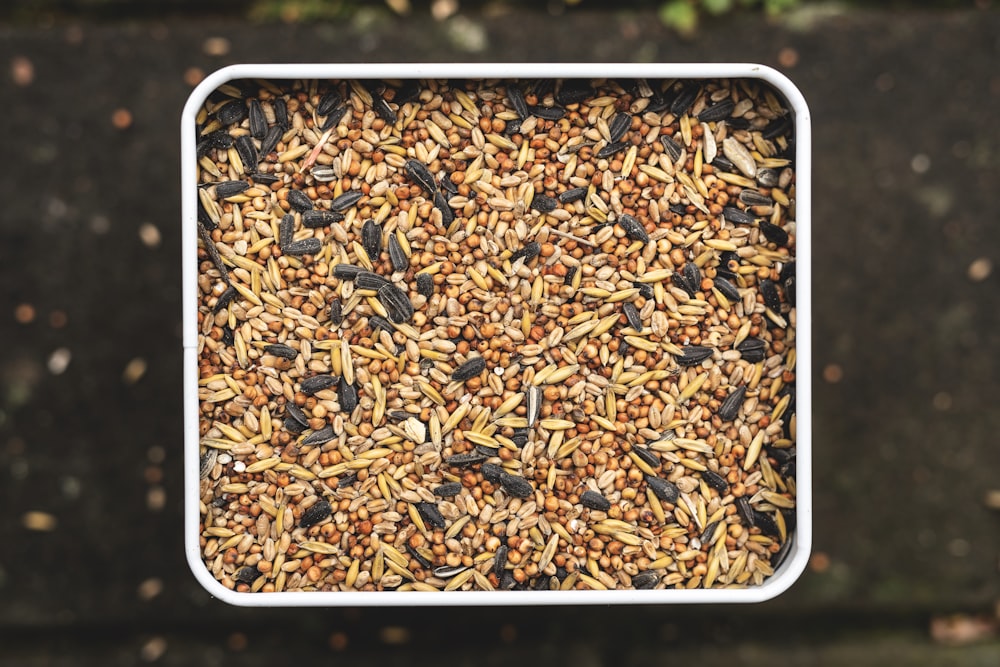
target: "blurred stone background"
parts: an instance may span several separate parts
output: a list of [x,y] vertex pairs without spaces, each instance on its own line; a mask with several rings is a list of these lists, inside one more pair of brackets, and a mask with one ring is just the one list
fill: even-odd
[[[687,37],[663,24],[656,3],[549,5],[471,3],[446,16],[421,3],[403,15],[375,2],[323,21],[262,13],[253,22],[226,2],[209,11],[184,2],[162,2],[158,10],[120,3],[47,3],[43,12],[18,1],[0,15],[0,135],[6,158],[0,189],[0,655],[0,665],[269,664],[300,657],[345,658],[358,665],[559,663],[642,665],[669,660],[731,665],[1000,664],[1000,527],[997,432],[1000,427],[1000,325],[996,186],[1000,181],[1000,13],[988,1],[923,11],[805,3],[772,18],[759,11],[737,11],[704,21]],[[179,118],[186,97],[205,73],[239,62],[390,62],[394,61],[758,62],[780,69],[800,87],[812,109],[814,141],[814,547],[809,569],[789,592],[764,605],[712,607],[246,610],[211,600],[190,574],[182,554],[182,496]]]

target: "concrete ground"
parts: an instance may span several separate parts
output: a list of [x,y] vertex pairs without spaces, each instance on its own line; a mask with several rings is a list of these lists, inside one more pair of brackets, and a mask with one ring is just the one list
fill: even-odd
[[[572,662],[577,665],[676,663],[763,665],[1000,664],[996,614],[1000,590],[1000,513],[985,506],[984,495],[999,487],[1000,325],[996,186],[999,182],[1000,12],[988,9],[927,13],[863,12],[813,4],[777,22],[740,14],[714,22],[692,39],[680,39],[659,25],[655,15],[583,8],[557,16],[520,10],[494,15],[463,13],[445,22],[368,11],[349,24],[255,25],[231,20],[176,17],[104,23],[62,18],[31,25],[0,25],[0,126],[6,174],[0,181],[0,543],[0,665],[223,664],[266,665],[296,657],[342,657],[360,665]],[[462,610],[354,609],[253,611],[227,607],[201,591],[182,555],[179,112],[200,72],[239,62],[455,61],[750,61],[779,67],[800,87],[812,109],[814,137],[814,435],[815,539],[812,566],[791,590],[774,601],[750,607],[525,608]]]

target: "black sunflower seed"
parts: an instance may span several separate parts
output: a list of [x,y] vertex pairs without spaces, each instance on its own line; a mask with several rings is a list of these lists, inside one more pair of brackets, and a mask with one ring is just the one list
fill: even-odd
[[485,369],[486,365],[483,357],[476,356],[469,359],[463,364],[454,370],[451,377],[456,381],[466,381],[481,374]]
[[462,484],[458,482],[452,482],[440,485],[432,490],[433,494],[440,497],[453,497],[462,491]]
[[746,392],[746,386],[740,386],[729,394],[720,406],[718,413],[719,418],[725,422],[732,421],[738,416],[739,411],[743,404]]
[[745,496],[741,496],[736,499],[737,512],[745,524],[749,527],[754,527],[756,524],[756,513],[750,504],[749,499]]
[[[693,262],[687,262],[684,266],[682,270],[685,278],[691,287],[694,293],[701,289],[701,273],[699,267]],[[692,292],[691,297],[695,296]]]
[[299,523],[300,527],[307,528],[311,527],[323,521],[332,514],[332,506],[327,500],[322,500],[315,503],[302,513]]
[[769,197],[761,193],[757,190],[747,188],[741,191],[738,198],[740,202],[748,206],[773,206],[773,200]]
[[218,130],[205,137],[209,147],[219,149],[227,149],[233,145],[234,141],[232,136],[226,130]]
[[737,130],[745,130],[750,128],[750,120],[744,117],[731,117],[724,122],[732,129]]
[[435,208],[436,208],[441,212],[442,218],[442,225],[447,229],[454,220],[454,213],[443,194],[439,191],[435,191],[433,199]]
[[629,324],[633,329],[640,330],[644,327],[638,310],[632,302],[626,302],[623,306],[623,311]]
[[262,573],[257,569],[256,564],[252,566],[244,566],[238,571],[235,578],[236,582],[249,585],[258,579]]
[[750,213],[744,210],[734,207],[724,207],[723,211],[723,215],[726,220],[735,224],[743,224],[750,225],[755,221],[755,217]]
[[330,202],[330,210],[337,212],[345,211],[355,205],[364,195],[364,193],[357,191],[349,191],[337,197]]
[[336,222],[341,222],[344,218],[342,214],[320,209],[306,210],[301,217],[302,226],[306,228],[315,228],[328,226]]
[[633,283],[633,287],[639,288],[639,295],[648,300],[653,299],[655,294],[654,289],[651,284],[645,283]]
[[779,313],[781,305],[780,297],[774,282],[768,279],[761,279],[758,285],[759,290],[763,298],[765,306],[775,313]]
[[685,291],[690,297],[694,298],[696,292],[695,288],[687,279],[683,272],[675,272],[671,274],[671,282],[677,287]]
[[317,106],[316,111],[318,116],[326,116],[336,107],[340,104],[343,98],[338,91],[330,91],[321,98]]
[[378,299],[385,307],[390,319],[397,324],[409,321],[413,317],[414,309],[406,293],[394,285],[390,284],[386,284],[378,289]]
[[760,230],[768,241],[780,247],[784,247],[788,245],[789,241],[788,233],[780,227],[762,220],[759,224]]
[[357,473],[353,473],[346,475],[339,478],[337,484],[338,489],[345,488],[353,485],[357,480]]
[[213,308],[213,314],[215,314],[226,308],[236,295],[236,290],[234,287],[230,286],[219,296]]
[[249,105],[249,123],[251,135],[258,139],[262,139],[267,131],[267,123],[260,102],[256,99],[251,99]]
[[710,544],[719,523],[718,521],[713,521],[708,524],[702,532],[699,539],[703,545]]
[[786,299],[791,306],[795,308],[796,302],[796,278],[794,273],[785,279],[783,284],[785,291]]
[[529,242],[520,249],[516,251],[511,255],[510,260],[512,263],[524,257],[525,263],[529,262],[540,254],[541,246],[539,242]]
[[418,511],[426,523],[435,528],[444,528],[446,525],[446,521],[436,505],[432,503],[424,502],[419,502],[415,504]]
[[656,497],[662,501],[672,503],[676,501],[679,496],[679,489],[670,481],[654,476],[646,475],[645,478],[648,486],[653,492]]
[[443,462],[449,466],[462,467],[466,467],[486,461],[487,456],[483,454],[475,452],[457,454],[443,458]]
[[433,568],[432,567],[433,554],[427,548],[412,548],[412,547],[407,550],[412,557],[419,563],[420,567],[427,569]]
[[571,203],[582,199],[586,196],[587,188],[580,187],[567,190],[562,193],[558,196],[558,200],[562,203]]
[[518,447],[523,447],[527,443],[529,436],[529,430],[526,428],[518,428],[514,430],[511,440]]
[[368,327],[372,330],[373,334],[380,330],[386,331],[392,333],[395,329],[394,325],[388,320],[378,315],[373,315],[368,318]]
[[389,125],[394,125],[397,120],[397,114],[383,97],[377,97],[373,99],[373,109],[378,116]]
[[250,174],[250,178],[257,184],[267,185],[271,185],[281,180],[279,177],[273,174],[265,174],[257,172]]
[[287,195],[287,200],[290,206],[295,210],[299,212],[304,212],[313,209],[313,202],[306,193],[299,190],[290,190]]
[[330,441],[335,437],[332,425],[328,425],[314,432],[302,440],[301,445],[319,445],[324,444]]
[[[275,149],[283,134],[283,130],[278,126],[271,126],[265,133],[261,141],[260,155],[267,156]],[[272,183],[278,181],[277,177],[272,176]]]
[[478,452],[483,454],[488,457],[496,456],[497,450],[488,446],[479,444],[481,445],[476,445],[475,450]]
[[283,428],[290,433],[294,435],[299,435],[308,429],[308,425],[300,423],[292,419],[287,419],[283,421]]
[[492,570],[495,575],[499,577],[504,572],[507,561],[508,553],[508,546],[501,544],[497,549],[495,556]]
[[645,448],[634,446],[631,451],[647,465],[652,468],[660,467],[661,462],[656,454]]
[[382,249],[382,230],[381,226],[372,220],[367,220],[362,227],[361,237],[363,246],[370,259],[374,262],[377,262]]
[[246,171],[256,170],[258,163],[258,156],[257,151],[251,139],[248,135],[242,135],[234,140],[234,146]]
[[751,363],[756,363],[762,361],[766,358],[766,343],[762,340],[758,338],[748,338],[735,347],[741,354],[741,358]]
[[458,195],[458,187],[447,174],[441,176],[438,183],[440,188],[448,197],[452,197]]
[[603,159],[611,157],[620,151],[624,150],[629,147],[630,143],[622,141],[607,144],[598,151],[596,152],[595,157],[598,159]]
[[773,516],[768,513],[755,510],[753,512],[754,520],[754,524],[761,529],[762,533],[776,537],[780,536],[778,525]]
[[298,355],[298,351],[287,345],[278,343],[280,344],[273,344],[265,345],[264,352],[269,354],[289,360],[294,360]]
[[517,498],[528,498],[533,494],[534,489],[530,482],[524,478],[519,476],[505,473],[500,479],[500,483],[504,490],[511,496]]
[[418,185],[430,194],[437,192],[438,190],[433,176],[427,167],[421,161],[414,159],[408,159],[405,165],[405,170],[408,177]]
[[794,261],[784,263],[779,273],[779,277],[780,281],[785,282],[790,278],[794,278],[796,271],[796,266]]
[[362,270],[357,273],[353,279],[357,288],[362,289],[377,290],[391,283],[385,278],[372,272]]
[[309,254],[314,255],[320,252],[322,248],[322,242],[316,238],[308,238],[295,242],[291,243],[281,249],[284,254],[299,256]]
[[284,130],[289,129],[289,120],[287,112],[287,107],[283,97],[278,97],[271,102],[271,106],[273,111],[276,125]]
[[[558,91],[555,96],[555,100],[560,104],[565,105],[573,104],[581,102],[593,96],[594,90],[588,79],[564,79]],[[543,95],[538,92],[539,98]]]
[[725,120],[730,117],[735,106],[734,102],[730,99],[726,99],[706,108],[698,115],[699,122],[713,122]]
[[770,168],[765,168],[757,170],[756,179],[759,184],[765,187],[774,187],[778,185],[780,175],[778,171]]
[[707,358],[711,356],[713,352],[712,348],[693,345],[683,347],[683,354],[676,359],[679,365],[684,366],[693,366],[699,364]]
[[426,273],[422,273],[417,276],[416,281],[417,292],[427,299],[430,299],[434,292],[434,285],[432,276]]
[[580,495],[580,503],[587,508],[599,511],[606,512],[611,508],[611,503],[605,497],[598,493],[591,490],[587,490]]
[[488,463],[483,463],[481,467],[481,472],[485,480],[495,484],[501,483],[503,475],[506,474],[502,467],[496,464]]
[[352,413],[358,405],[358,394],[356,386],[345,382],[341,382],[337,392],[338,398],[338,402],[342,411],[348,413]]
[[521,120],[525,119],[529,116],[528,106],[520,89],[513,85],[507,85],[507,97],[513,109]]
[[678,117],[684,116],[692,106],[700,91],[700,86],[694,83],[690,83],[683,86],[680,91],[671,103],[670,108],[671,113]]
[[346,104],[341,104],[341,105],[332,110],[326,117],[320,127],[321,131],[326,131],[337,126],[347,113],[348,112],[348,108]]
[[770,140],[787,133],[792,128],[792,121],[790,115],[785,115],[777,119],[771,120],[764,128],[761,133],[764,139]]
[[558,207],[558,201],[551,197],[545,195],[537,194],[532,199],[531,208],[542,213],[546,213],[551,211]]
[[299,407],[293,403],[290,402],[285,404],[285,411],[288,416],[297,423],[303,426],[308,426],[308,420],[305,415]]
[[654,588],[659,582],[659,576],[651,571],[645,571],[636,575],[631,578],[632,584],[635,589],[642,590],[646,590]]
[[294,216],[291,214],[285,214],[279,224],[279,246],[284,252],[284,248],[293,243],[294,231]]
[[504,134],[510,136],[519,133],[521,128],[522,122],[519,118],[514,120],[510,120],[505,123]]
[[611,143],[618,142],[626,133],[630,129],[632,122],[632,116],[626,112],[620,112],[614,116],[609,124],[609,135]]
[[530,114],[544,120],[558,120],[564,117],[566,113],[566,109],[560,106],[547,107],[539,105],[534,105],[529,107]]
[[341,279],[349,280],[353,280],[357,275],[363,271],[363,269],[353,265],[340,263],[334,266],[334,276]]
[[242,101],[233,101],[224,105],[217,110],[216,115],[217,120],[223,125],[229,125],[242,122],[247,117],[247,109]]
[[238,195],[250,187],[246,181],[234,180],[218,182],[215,187],[216,189],[216,195],[219,200]]
[[388,242],[388,252],[393,271],[399,272],[404,271],[409,267],[409,261],[404,252],[395,234],[390,234]]
[[718,289],[721,294],[731,301],[738,301],[740,297],[738,289],[734,284],[724,277],[717,275],[713,280],[714,286]]
[[312,395],[320,391],[330,388],[339,381],[339,377],[326,374],[321,374],[302,380],[300,384],[300,391],[305,394]]
[[701,476],[708,486],[723,495],[728,490],[729,485],[725,478],[711,470],[706,470],[701,472]]
[[773,570],[776,571],[780,568],[787,558],[790,553],[791,553],[793,541],[790,536],[781,546],[776,554],[772,558],[770,563]]
[[721,171],[729,173],[735,173],[737,170],[734,164],[727,158],[723,155],[717,155],[711,164],[716,171]]
[[626,236],[633,241],[640,241],[647,244],[650,240],[649,235],[644,226],[635,217],[628,214],[623,214],[619,219],[619,223],[625,232]]
[[682,153],[683,148],[670,136],[664,135],[661,140],[665,151],[669,157],[672,163],[678,161]]

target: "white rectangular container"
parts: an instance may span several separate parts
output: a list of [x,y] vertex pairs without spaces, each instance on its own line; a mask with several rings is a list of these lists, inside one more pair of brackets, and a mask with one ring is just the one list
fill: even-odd
[[[787,77],[769,67],[753,64],[559,64],[523,63],[513,64],[286,64],[272,65],[250,64],[226,67],[206,77],[190,95],[181,117],[182,185],[182,233],[184,389],[184,460],[185,482],[184,536],[187,560],[196,578],[210,594],[234,605],[262,607],[285,606],[368,606],[649,604],[758,602],[773,598],[789,588],[803,572],[810,554],[812,526],[811,425],[811,123],[809,110],[801,93]],[[199,540],[199,413],[197,363],[197,259],[196,115],[208,96],[221,85],[237,79],[308,79],[331,80],[378,79],[485,79],[582,78],[707,79],[752,79],[765,82],[784,95],[794,119],[796,192],[796,406],[797,425],[796,524],[791,550],[778,570],[761,585],[742,588],[674,590],[628,590],[397,592],[298,592],[242,593],[227,589],[212,577],[201,558]]]

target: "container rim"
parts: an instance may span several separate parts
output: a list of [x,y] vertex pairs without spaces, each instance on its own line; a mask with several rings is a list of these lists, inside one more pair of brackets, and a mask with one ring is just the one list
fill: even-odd
[[[190,93],[180,118],[182,198],[182,283],[184,382],[184,517],[185,557],[193,574],[209,594],[235,606],[258,607],[423,606],[606,605],[633,604],[718,604],[763,602],[781,594],[796,582],[807,565],[812,543],[811,276],[811,114],[802,93],[787,76],[768,66],[751,63],[495,63],[269,64],[242,64],[227,66],[210,74]],[[796,375],[805,381],[796,382],[796,528],[790,553],[778,571],[760,586],[736,589],[564,591],[342,592],[310,592],[240,593],[226,588],[212,577],[201,558],[199,544],[199,420],[197,382],[197,210],[195,136],[196,114],[209,95],[221,85],[236,79],[470,79],[530,78],[671,78],[682,79],[749,78],[766,82],[785,97],[795,122],[796,218]]]

